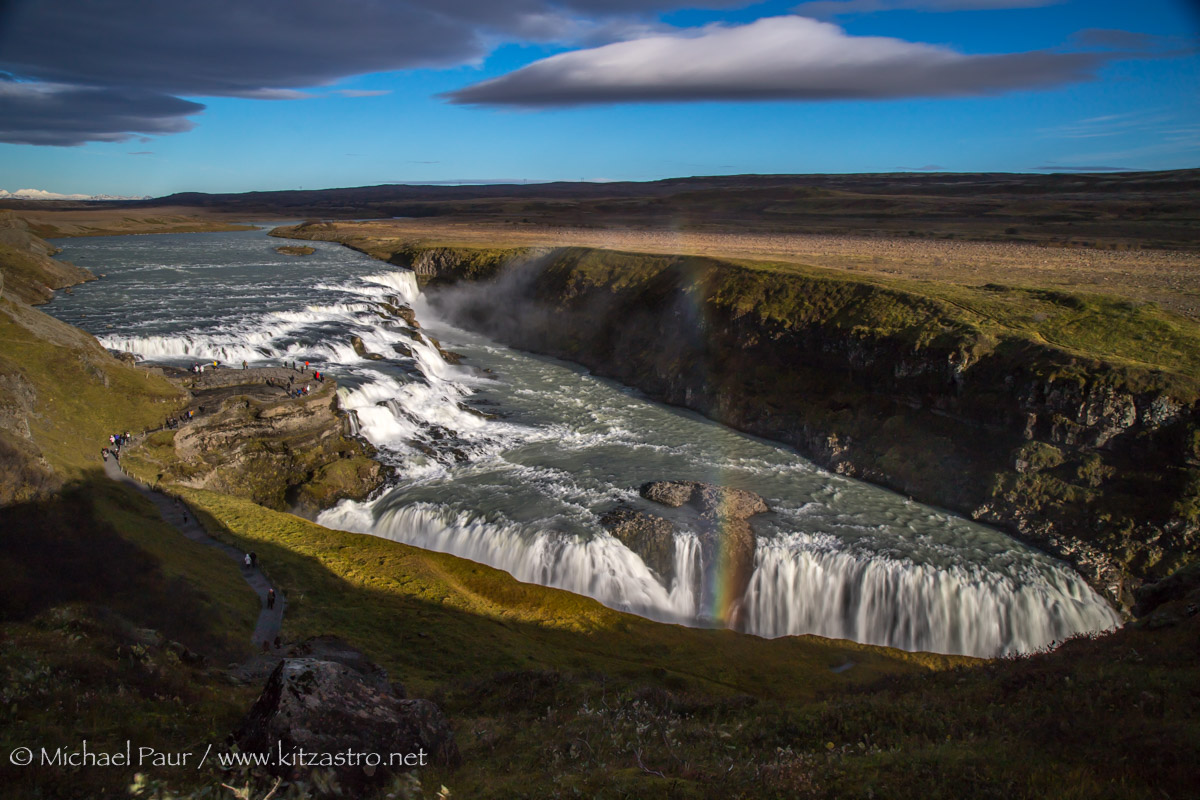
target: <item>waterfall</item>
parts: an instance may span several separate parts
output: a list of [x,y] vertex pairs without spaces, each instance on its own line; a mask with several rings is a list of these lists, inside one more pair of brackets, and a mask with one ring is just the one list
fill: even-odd
[[802,535],[759,545],[756,555],[756,567],[744,597],[747,632],[769,637],[808,633],[906,649],[973,655],[995,655],[1032,651],[1080,632],[1110,629],[1120,623],[1116,614],[1076,575],[1063,568],[1044,570],[1019,582],[1005,573],[955,565],[941,568],[878,556],[869,557],[830,549],[808,549]]
[[677,568],[682,578],[669,591],[639,557],[606,533],[587,539],[555,532],[530,533],[525,527],[427,504],[391,505],[384,497],[377,504],[347,501],[319,515],[320,525],[363,533],[436,551],[450,553],[501,569],[522,581],[549,586],[592,597],[605,605],[660,621],[680,623],[695,622],[695,593],[692,585],[700,546],[677,548]]
[[[345,501],[319,515],[321,524],[461,556],[502,569],[520,579],[587,595],[611,607],[667,622],[712,626],[704,605],[724,576],[710,574],[697,537],[683,526],[675,537],[673,575],[665,579],[599,526],[595,516],[618,499],[637,501],[624,472],[652,464],[662,478],[689,477],[672,471],[724,459],[719,469],[740,470],[748,487],[784,474],[773,490],[792,503],[759,529],[754,568],[735,624],[746,632],[767,637],[809,633],[907,649],[987,656],[1034,650],[1077,633],[1111,628],[1120,622],[1114,611],[1068,568],[994,533],[983,548],[960,545],[958,528],[972,524],[932,511],[916,520],[905,517],[901,501],[874,499],[862,508],[840,497],[881,490],[855,488],[810,466],[789,472],[801,459],[780,449],[737,455],[705,452],[699,440],[726,435],[713,428],[679,428],[669,437],[660,425],[686,423],[653,415],[627,394],[583,396],[598,386],[555,373],[540,386],[528,385],[540,372],[496,377],[446,362],[427,335],[392,317],[390,307],[402,302],[426,313],[414,272],[392,269],[334,283],[305,285],[307,303],[254,316],[219,320],[219,324],[176,330],[156,319],[143,328],[99,336],[105,347],[154,359],[247,361],[255,365],[309,360],[338,377],[338,400],[352,432],[369,440],[398,472],[400,484],[368,502]],[[541,394],[563,413],[523,423],[491,418],[464,405],[483,387],[505,386],[504,403]],[[577,471],[619,446],[628,449],[613,474],[579,476]],[[476,352],[502,353],[512,369],[533,369],[502,349],[486,344]],[[794,487],[800,479],[824,484],[807,495]],[[525,456],[544,442],[550,455]],[[937,539],[936,547],[922,549],[921,537]],[[350,343],[354,335],[362,339],[363,356]],[[621,409],[641,408],[621,418]]]

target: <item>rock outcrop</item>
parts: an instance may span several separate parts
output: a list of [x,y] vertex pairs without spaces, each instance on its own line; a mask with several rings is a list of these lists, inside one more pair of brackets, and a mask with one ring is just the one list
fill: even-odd
[[[350,435],[348,419],[337,408],[335,381],[316,382],[312,375],[285,368],[207,370],[199,376],[176,372],[176,380],[192,390],[194,419],[176,429],[155,433],[133,452],[135,459],[146,462],[148,478],[245,497],[272,508],[295,511],[309,517],[345,498],[364,498],[381,485],[387,476],[386,468],[371,458],[374,451],[369,444]],[[308,386],[311,393],[297,397],[291,393],[292,387]]]
[[384,356],[380,354],[368,351],[361,337],[356,335],[351,337],[351,344],[356,354],[361,358],[369,360],[384,360]]
[[621,506],[603,513],[599,521],[611,534],[642,559],[644,563],[658,574],[665,585],[669,586],[675,577],[675,529],[671,522],[663,518],[625,506]]
[[275,247],[276,252],[286,255],[301,256],[311,255],[316,252],[314,247],[308,246],[298,246],[287,245]]
[[397,698],[378,667],[366,661],[366,674],[353,661],[300,657],[283,659],[272,672],[262,693],[232,737],[242,752],[269,753],[274,773],[292,777],[306,776],[314,769],[333,769],[343,789],[356,790],[381,783],[395,773],[423,766],[455,766],[461,760],[451,727],[439,708],[429,700]]
[[[753,572],[756,538],[748,521],[753,515],[770,511],[765,501],[754,492],[692,481],[656,481],[643,484],[638,492],[647,500],[675,509],[686,507],[687,514],[679,520],[697,535],[705,574],[696,590],[703,592],[703,607],[710,609],[713,616],[736,628],[739,623],[740,603]],[[662,517],[625,506],[621,506],[604,514],[600,523],[635,553],[669,585],[676,578],[676,525]]]

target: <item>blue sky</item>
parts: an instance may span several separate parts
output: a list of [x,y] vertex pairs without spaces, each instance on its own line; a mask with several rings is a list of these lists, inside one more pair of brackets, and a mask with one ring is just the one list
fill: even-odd
[[[843,0],[763,3],[602,0],[491,2],[456,0],[453,20],[425,8],[430,0],[396,3],[379,18],[342,23],[311,3],[284,4],[293,11],[288,23],[266,24],[229,3],[207,3],[207,18],[176,19],[166,12],[130,31],[137,5],[130,0],[20,3],[0,49],[0,149],[0,189],[126,195],[316,188],[402,182],[529,180],[641,180],[705,174],[899,171],[903,170],[992,171],[1099,168],[1169,169],[1200,166],[1200,11],[1189,0]],[[17,47],[22,27],[54,29],[54,39]],[[261,10],[271,15],[282,0],[267,0]],[[88,19],[98,4],[109,17]]]

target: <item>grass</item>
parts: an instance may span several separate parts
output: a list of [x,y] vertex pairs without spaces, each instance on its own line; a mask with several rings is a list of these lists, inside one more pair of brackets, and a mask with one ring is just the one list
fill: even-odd
[[[149,746],[165,752],[191,752],[191,764],[197,763],[209,743],[219,746],[253,701],[258,689],[235,687],[205,667],[184,662],[176,650],[131,626],[129,622],[100,606],[69,605],[57,607],[25,622],[4,624],[0,646],[0,745],[6,754],[21,746],[53,752],[60,747],[77,752],[86,738],[90,752],[123,751],[128,740],[136,757],[138,747]],[[124,797],[134,770],[115,767],[12,766],[7,757],[0,764],[0,797],[16,798],[67,797]],[[139,770],[175,783],[190,770],[146,767]],[[211,784],[211,774],[201,776]]]
[[162,520],[154,506],[139,494],[96,473],[69,486],[56,497],[35,503],[17,504],[0,509],[0,568],[7,588],[0,607],[0,619],[25,619],[46,609],[70,602],[102,603],[131,620],[159,630],[197,650],[226,657],[246,654],[257,615],[258,601],[228,558],[213,549],[190,541]]
[[[247,657],[260,603],[231,560],[218,550],[189,541],[162,520],[151,503],[131,489],[93,474],[51,499],[0,508],[0,582],[6,587],[0,600],[0,744],[6,753],[19,746],[78,749],[85,738],[94,751],[123,748],[125,741],[169,751],[193,751],[196,760],[208,743],[220,744],[249,706],[258,690],[231,686],[213,667]],[[95,797],[122,794],[132,774],[122,769],[12,768],[6,758],[0,766],[0,797]],[[177,777],[178,770],[162,770],[156,774]]]
[[30,403],[19,411],[28,424],[32,440],[53,468],[68,480],[78,478],[86,470],[100,464],[100,452],[112,432],[156,427],[183,404],[181,391],[161,377],[121,362],[108,355],[91,336],[33,309],[4,299],[0,301],[0,374],[24,388]]

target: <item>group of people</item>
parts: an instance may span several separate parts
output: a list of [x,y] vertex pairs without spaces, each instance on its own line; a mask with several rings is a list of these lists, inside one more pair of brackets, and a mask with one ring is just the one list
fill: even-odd
[[219,365],[218,361],[212,360],[211,366],[206,364],[194,363],[190,369],[191,372],[195,374],[201,374],[206,367],[216,369]]
[[131,441],[131,434],[127,431],[123,433],[110,434],[109,438],[110,446],[102,448],[102,457],[105,462],[111,456],[115,459],[119,459],[120,451],[122,447]]

